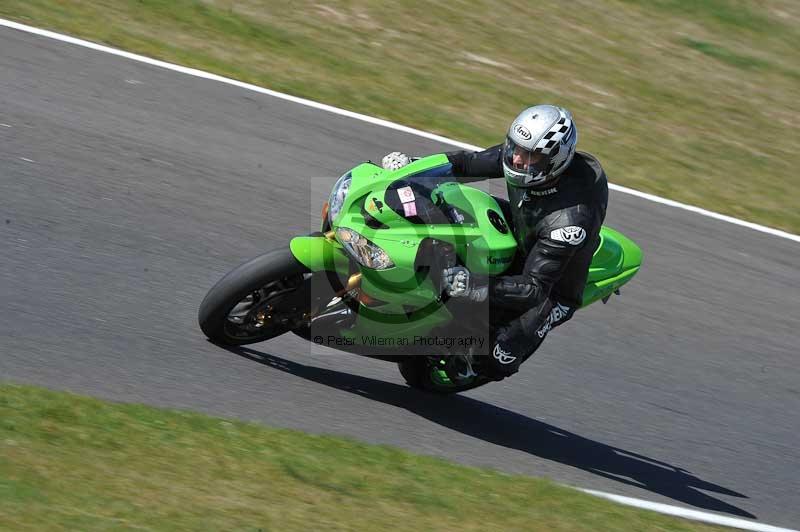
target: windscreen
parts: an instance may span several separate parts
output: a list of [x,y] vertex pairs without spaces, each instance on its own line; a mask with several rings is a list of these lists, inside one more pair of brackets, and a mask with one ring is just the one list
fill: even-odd
[[393,182],[387,189],[385,199],[388,206],[395,212],[413,223],[430,225],[439,224],[460,224],[473,221],[470,216],[454,206],[447,203],[437,188],[440,184],[455,181],[450,172],[449,165],[428,170]]

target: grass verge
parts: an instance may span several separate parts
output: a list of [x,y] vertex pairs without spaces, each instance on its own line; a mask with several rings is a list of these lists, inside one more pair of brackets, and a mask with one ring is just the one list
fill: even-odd
[[438,530],[498,530],[599,531],[622,530],[698,531],[721,529],[617,505],[541,479],[506,475],[487,470],[464,467],[382,446],[372,446],[341,438],[311,435],[185,412],[164,410],[139,405],[117,404],[33,387],[2,384],[0,388],[0,530],[96,530],[137,529],[172,530]]
[[799,233],[800,212],[797,208],[800,124],[800,61],[800,4],[792,0],[576,0],[566,9],[552,9],[522,0],[426,3],[423,9],[417,0],[400,0],[389,5],[371,0],[294,1],[290,3],[267,0],[4,0],[0,5],[1,16],[240,79],[486,146],[501,141],[509,121],[523,106],[536,102],[559,102],[574,110],[581,133],[580,146],[600,156],[613,182]]

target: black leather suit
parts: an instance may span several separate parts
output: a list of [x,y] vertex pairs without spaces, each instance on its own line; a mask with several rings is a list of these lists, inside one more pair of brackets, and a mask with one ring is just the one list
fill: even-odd
[[[525,258],[521,274],[493,277],[475,282],[489,282],[489,298],[491,307],[511,309],[513,318],[498,330],[491,357],[487,357],[490,374],[499,379],[517,372],[519,365],[537,349],[550,329],[568,320],[580,305],[592,257],[599,243],[599,231],[605,216],[608,198],[607,178],[598,160],[585,152],[577,152],[555,185],[542,189],[525,189],[508,186],[509,201],[498,200],[510,221],[520,249]],[[452,174],[459,182],[466,183],[492,178],[503,178],[502,144],[479,152],[456,151],[446,154],[452,166]]]

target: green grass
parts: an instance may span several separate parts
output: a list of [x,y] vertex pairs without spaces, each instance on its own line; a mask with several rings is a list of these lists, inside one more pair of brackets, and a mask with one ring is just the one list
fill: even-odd
[[557,102],[572,108],[580,128],[580,147],[600,156],[613,182],[800,233],[800,211],[797,207],[800,136],[800,4],[792,0],[578,0],[559,10],[520,0],[425,3],[403,0],[391,4],[362,0],[276,2],[263,0],[0,0],[0,16],[60,31],[152,56],[196,67],[482,145],[500,142],[510,119],[524,106],[539,102]]
[[687,46],[717,60],[732,66],[743,69],[766,69],[770,68],[771,64],[763,59],[736,53],[724,47],[712,43],[686,38],[682,40]]
[[758,33],[767,32],[775,27],[772,18],[763,14],[759,3],[746,0],[623,0],[627,3],[635,5],[648,10],[656,17],[667,14],[696,19],[702,22],[718,24],[728,29],[736,31],[746,30]]
[[0,530],[280,530],[438,530],[497,530],[600,531],[623,530],[698,531],[721,529],[621,506],[539,479],[505,475],[487,470],[464,467],[386,447],[367,445],[341,438],[317,436],[189,413],[107,402],[31,387],[0,384]]

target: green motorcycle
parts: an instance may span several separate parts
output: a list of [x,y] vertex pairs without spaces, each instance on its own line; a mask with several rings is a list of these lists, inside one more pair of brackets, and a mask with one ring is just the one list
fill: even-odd
[[[200,328],[211,341],[223,345],[242,345],[264,341],[290,331],[306,339],[341,350],[397,363],[406,382],[412,387],[438,393],[455,393],[491,382],[480,373],[480,359],[489,352],[489,337],[507,316],[443,294],[441,270],[459,264],[478,274],[495,275],[518,272],[524,258],[517,255],[517,245],[499,200],[476,188],[453,182],[447,157],[441,153],[420,159],[392,172],[369,162],[357,166],[339,178],[323,208],[321,232],[293,238],[286,247],[253,258],[228,273],[207,294],[199,309]],[[623,234],[603,226],[588,276],[581,306],[608,299],[640,269],[642,250]],[[454,376],[453,365],[456,360],[469,361],[468,372]]]

